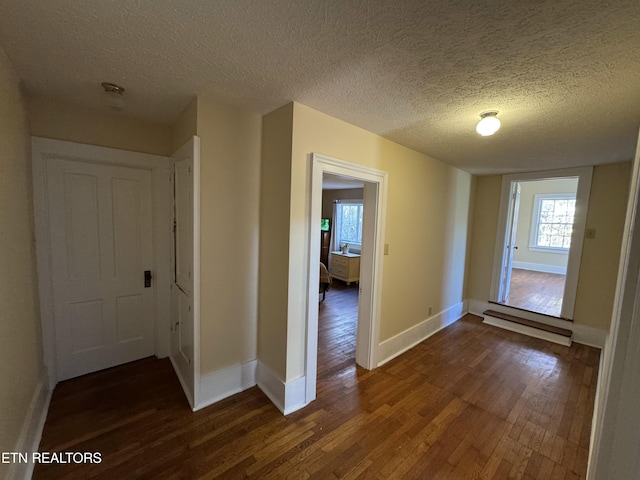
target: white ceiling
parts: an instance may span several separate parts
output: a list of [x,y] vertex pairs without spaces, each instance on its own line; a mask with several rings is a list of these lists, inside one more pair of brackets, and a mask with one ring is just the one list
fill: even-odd
[[[295,100],[469,171],[482,173],[533,170],[627,160],[633,156],[640,119],[640,2],[636,0],[449,0],[221,0],[141,1],[67,0],[0,0],[0,41],[30,92],[100,109],[100,82],[109,81],[126,87],[126,114],[170,125],[195,94],[206,94],[262,114]],[[480,111],[498,109],[504,126],[494,137],[482,138],[473,131]]]

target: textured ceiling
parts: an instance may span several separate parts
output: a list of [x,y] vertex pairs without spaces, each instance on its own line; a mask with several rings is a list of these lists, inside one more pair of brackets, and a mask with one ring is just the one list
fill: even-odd
[[[0,0],[0,41],[30,92],[100,109],[100,81],[110,81],[126,86],[126,114],[170,124],[196,94],[210,94],[230,103],[264,114],[293,99],[471,172],[484,173],[544,169],[631,159],[640,122],[640,2],[636,0],[449,0],[379,0],[187,0],[123,1],[85,0]],[[497,108],[504,127],[493,137],[482,138],[473,131],[480,111]]]

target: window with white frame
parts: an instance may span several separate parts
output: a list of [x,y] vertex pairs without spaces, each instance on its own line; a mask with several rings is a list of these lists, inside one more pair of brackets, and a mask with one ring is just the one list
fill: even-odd
[[575,211],[576,196],[574,192],[564,194],[535,194],[534,199],[534,204],[529,248],[532,250],[553,251],[560,253],[568,253],[570,247]]
[[359,247],[362,242],[363,205],[361,200],[342,200],[337,206],[338,223],[337,221],[339,244],[342,245],[347,243],[351,246]]

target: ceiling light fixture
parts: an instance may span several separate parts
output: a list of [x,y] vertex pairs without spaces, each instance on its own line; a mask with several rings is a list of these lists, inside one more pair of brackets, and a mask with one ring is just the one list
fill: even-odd
[[108,108],[114,111],[119,112],[123,109],[124,105],[124,101],[123,94],[125,90],[124,88],[112,83],[104,82],[101,84],[104,89],[103,99],[105,103]]
[[481,118],[476,127],[477,133],[483,136],[489,136],[494,134],[500,129],[501,123],[497,117],[498,111],[490,111],[484,112],[480,114]]

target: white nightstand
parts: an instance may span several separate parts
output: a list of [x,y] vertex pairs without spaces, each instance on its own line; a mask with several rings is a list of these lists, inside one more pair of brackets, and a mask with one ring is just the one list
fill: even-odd
[[332,277],[343,281],[348,285],[352,282],[359,282],[360,258],[360,254],[348,253],[343,253],[339,251],[330,252],[332,256],[331,267],[331,273]]

